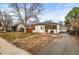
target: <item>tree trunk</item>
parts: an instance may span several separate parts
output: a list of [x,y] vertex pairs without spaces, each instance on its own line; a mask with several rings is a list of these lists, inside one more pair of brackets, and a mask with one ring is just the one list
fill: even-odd
[[7,32],[7,28],[5,26],[4,28],[4,32]]

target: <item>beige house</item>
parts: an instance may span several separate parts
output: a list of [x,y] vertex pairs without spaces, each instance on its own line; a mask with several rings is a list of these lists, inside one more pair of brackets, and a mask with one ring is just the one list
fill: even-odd
[[42,33],[52,33],[57,34],[61,32],[61,27],[63,26],[57,23],[47,22],[42,22],[44,23],[34,24],[33,27],[33,32]]
[[21,22],[17,27],[17,31],[19,31],[23,32],[27,29],[26,28]]
[[11,31],[14,31],[12,32],[16,31],[20,32],[24,32],[25,28],[25,26],[21,23],[17,24],[16,24],[12,26],[11,27]]
[[63,26],[60,24],[52,22],[44,22],[36,24],[35,24],[31,26],[26,26],[26,27],[21,23],[13,27],[12,30],[16,31],[23,32],[26,30],[26,32],[30,32],[39,33],[52,33],[57,34],[61,32],[66,32],[67,29]]
[[26,27],[21,23],[14,25],[11,27],[11,30],[17,32],[15,31],[20,32],[29,32],[27,31],[33,27],[29,25],[26,26]]

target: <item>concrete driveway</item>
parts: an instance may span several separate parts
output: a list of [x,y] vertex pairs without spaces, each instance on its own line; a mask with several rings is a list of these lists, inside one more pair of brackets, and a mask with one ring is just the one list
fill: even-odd
[[68,34],[60,34],[53,40],[55,41],[53,41],[43,48],[38,52],[36,52],[36,54],[41,55],[78,55],[79,53],[79,46],[76,41],[74,37]]

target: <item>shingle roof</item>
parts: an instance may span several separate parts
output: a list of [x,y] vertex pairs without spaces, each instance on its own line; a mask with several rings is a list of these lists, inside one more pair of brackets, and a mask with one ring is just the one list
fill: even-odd
[[40,23],[34,24],[35,25],[46,25],[57,24],[61,25],[61,24],[48,21]]

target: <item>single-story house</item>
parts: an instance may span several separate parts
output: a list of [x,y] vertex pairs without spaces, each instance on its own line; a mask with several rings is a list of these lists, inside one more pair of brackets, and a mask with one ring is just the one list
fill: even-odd
[[31,27],[33,27],[32,31],[33,29],[33,32],[42,33],[52,33],[57,34],[61,32],[61,29],[62,25],[57,23],[51,22],[45,22],[41,23],[35,24]]
[[32,26],[27,25],[26,27],[21,23],[18,24],[14,26],[12,26],[12,31],[16,31],[23,32],[26,30],[26,32],[30,32],[39,33],[52,33],[57,34],[61,32],[66,31],[66,30],[63,26],[63,25],[57,23],[51,22],[41,22],[43,23],[39,23],[31,25]]
[[60,29],[61,31],[62,32],[67,32],[67,27],[63,26],[62,25]]
[[13,31],[17,32],[15,31],[20,32],[24,32],[24,31],[28,32],[32,32],[32,27],[29,25],[26,26],[26,27],[21,23],[17,23],[19,24],[16,24],[12,26],[11,27],[11,31]]

